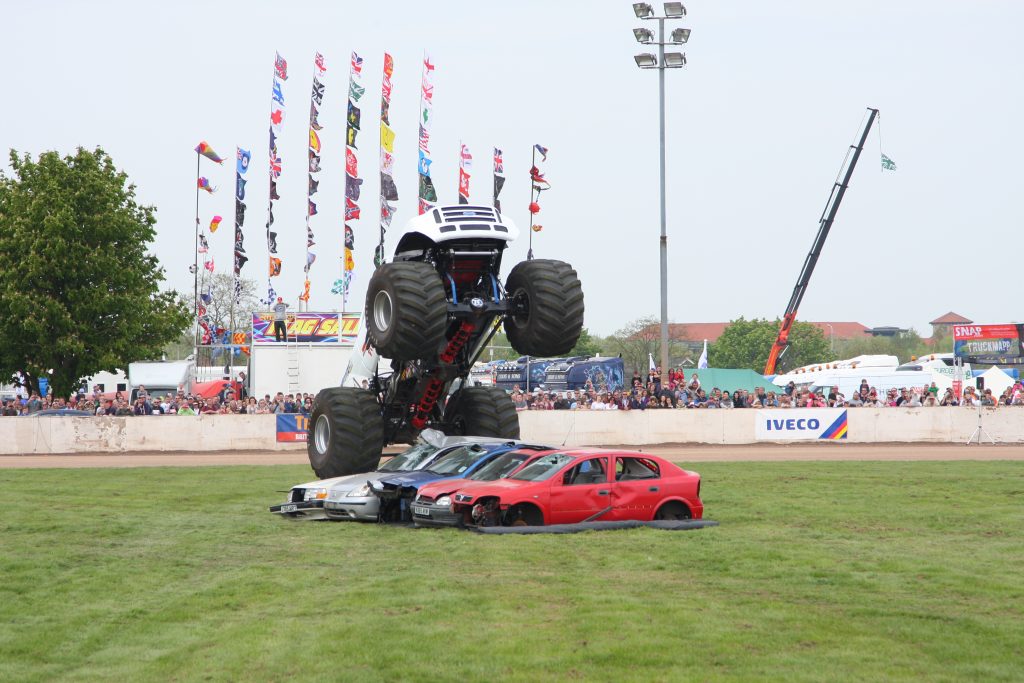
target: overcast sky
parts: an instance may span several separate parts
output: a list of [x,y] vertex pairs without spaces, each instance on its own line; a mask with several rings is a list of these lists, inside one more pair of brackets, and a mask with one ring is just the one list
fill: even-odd
[[[265,290],[268,123],[274,50],[288,60],[289,78],[284,87],[288,114],[279,143],[284,165],[274,217],[284,270],[273,285],[294,304],[302,285],[309,96],[316,50],[327,57],[326,93],[321,112],[323,151],[311,306],[316,311],[342,308],[329,288],[340,273],[344,171],[344,129],[349,53],[356,49],[364,58],[363,130],[359,137],[363,219],[352,223],[357,242],[355,291],[348,308],[360,310],[377,238],[377,107],[384,50],[396,58],[392,105],[399,207],[388,241],[389,254],[403,225],[416,211],[417,122],[421,57],[426,49],[436,65],[432,171],[442,202],[456,201],[459,141],[467,142],[475,158],[470,191],[474,203],[491,198],[491,148],[505,150],[504,210],[525,230],[506,260],[505,272],[526,254],[529,153],[534,142],[550,148],[535,254],[570,261],[580,273],[587,301],[586,326],[604,335],[641,315],[659,315],[657,74],[635,68],[634,14],[630,2],[445,2],[73,2],[4,0],[5,94],[0,112],[0,147],[30,152],[102,146],[136,183],[142,201],[158,207],[158,237],[154,245],[172,286],[192,293],[195,145],[204,138],[223,156],[233,157],[236,144],[251,150],[245,233],[250,260],[243,271]],[[793,0],[717,2],[691,0],[684,26],[692,29],[686,69],[667,72],[668,159],[669,315],[674,322],[724,321],[738,316],[775,318],[783,313],[839,167],[868,106],[880,108],[882,126],[873,131],[801,308],[799,318],[927,328],[927,322],[951,309],[984,324],[1021,319],[1015,300],[1021,278],[1022,90],[1024,3],[1011,0],[826,2]],[[201,199],[201,218],[226,217],[211,243],[218,272],[231,272],[234,168],[203,162],[203,171],[221,190]],[[896,173],[880,172],[879,147],[899,165]]]

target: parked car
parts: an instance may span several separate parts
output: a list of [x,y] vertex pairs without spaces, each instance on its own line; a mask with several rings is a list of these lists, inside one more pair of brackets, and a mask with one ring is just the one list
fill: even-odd
[[480,437],[459,437],[447,436],[436,430],[423,430],[414,445],[381,465],[374,472],[348,475],[304,483],[292,487],[285,502],[270,507],[271,512],[294,518],[373,521],[378,520],[379,500],[370,490],[369,482],[379,478],[420,469],[453,450],[469,444],[484,443],[507,443],[508,440]]
[[703,513],[703,505],[700,499],[700,474],[683,469],[665,459],[643,453],[594,449],[576,449],[544,455],[502,480],[470,483],[456,493],[452,501],[452,512],[463,517],[464,523],[482,526],[563,524],[596,521],[700,519]]
[[452,450],[421,469],[378,478],[369,483],[370,490],[380,499],[380,519],[387,521],[407,521],[411,519],[410,503],[417,496],[419,486],[438,481],[462,478],[470,476],[502,455],[514,450],[549,451],[551,447],[527,445],[512,440],[499,443],[472,443]]
[[463,526],[463,515],[452,512],[452,496],[467,485],[476,482],[486,482],[504,478],[517,471],[542,456],[552,453],[553,449],[536,450],[532,448],[514,450],[503,453],[475,471],[462,478],[440,480],[420,485],[416,496],[411,504],[412,518],[417,527],[434,526]]

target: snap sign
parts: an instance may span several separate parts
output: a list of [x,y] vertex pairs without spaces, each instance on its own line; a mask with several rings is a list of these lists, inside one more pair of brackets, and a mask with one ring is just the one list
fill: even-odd
[[769,409],[756,411],[756,420],[755,439],[762,440],[790,441],[797,440],[846,440],[848,431],[848,417],[846,408],[799,408],[797,409]]

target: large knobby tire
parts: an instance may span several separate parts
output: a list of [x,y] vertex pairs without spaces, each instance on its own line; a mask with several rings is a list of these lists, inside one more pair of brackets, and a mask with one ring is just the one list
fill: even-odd
[[369,283],[366,297],[365,316],[368,339],[380,356],[401,361],[431,359],[437,355],[445,338],[447,311],[444,289],[440,276],[431,264],[423,262],[397,262],[381,265],[374,273]]
[[457,435],[491,437],[518,440],[520,436],[519,420],[515,406],[510,397],[503,389],[496,387],[468,387],[457,391],[450,397],[446,406],[444,421],[449,425],[449,434]]
[[384,442],[384,426],[377,397],[369,390],[346,387],[336,387],[321,390],[316,396],[310,420],[307,441],[307,451],[311,466],[317,476],[323,479],[372,471],[378,466]]
[[532,356],[551,357],[565,355],[576,345],[582,330],[584,313],[584,297],[580,281],[576,272],[569,264],[560,261],[536,259],[519,263],[512,270],[507,280],[506,291],[512,309],[505,319],[504,327],[510,344],[519,353]]

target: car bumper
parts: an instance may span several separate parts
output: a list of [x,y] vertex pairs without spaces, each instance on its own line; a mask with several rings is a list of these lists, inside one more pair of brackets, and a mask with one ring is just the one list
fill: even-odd
[[417,527],[449,527],[462,526],[463,522],[463,513],[453,513],[449,506],[438,506],[431,504],[424,505],[413,502],[411,505],[412,519]]
[[335,501],[329,500],[324,503],[324,511],[327,519],[337,520],[378,521],[380,509],[380,500],[374,496],[370,497],[349,498]]
[[327,518],[324,511],[324,501],[319,500],[318,500],[291,503],[284,503],[272,506],[268,509],[272,513],[279,514],[286,517],[310,520],[325,519]]

